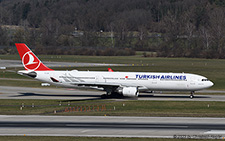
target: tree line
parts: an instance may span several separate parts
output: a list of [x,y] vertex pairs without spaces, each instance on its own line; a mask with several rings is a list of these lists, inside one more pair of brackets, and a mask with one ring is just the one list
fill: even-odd
[[[40,53],[55,54],[76,54],[97,55],[133,55],[135,51],[147,51],[156,52],[157,56],[168,57],[190,57],[213,58],[225,58],[225,5],[225,0],[123,0],[53,0],[0,0],[0,46],[11,46],[16,42],[24,42],[33,47]],[[7,49],[2,49],[0,53],[7,53]],[[46,52],[43,50],[49,50]]]

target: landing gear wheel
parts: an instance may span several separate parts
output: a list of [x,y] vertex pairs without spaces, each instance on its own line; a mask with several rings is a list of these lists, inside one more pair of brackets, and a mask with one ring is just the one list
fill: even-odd
[[194,91],[192,91],[190,97],[190,99],[193,99],[194,97]]
[[106,91],[106,94],[102,94],[101,97],[103,99],[105,99],[110,98],[111,92],[112,91]]
[[102,99],[106,99],[109,98],[109,95],[105,94],[102,94],[101,97]]

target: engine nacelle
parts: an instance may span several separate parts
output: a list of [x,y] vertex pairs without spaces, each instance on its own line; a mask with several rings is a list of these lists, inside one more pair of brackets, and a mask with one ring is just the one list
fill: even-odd
[[138,88],[136,87],[123,87],[120,91],[119,89],[119,93],[120,93],[124,96],[133,97],[137,97],[139,93],[138,90]]

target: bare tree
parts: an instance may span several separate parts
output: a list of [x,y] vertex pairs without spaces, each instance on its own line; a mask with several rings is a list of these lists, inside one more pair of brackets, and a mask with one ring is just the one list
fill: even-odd
[[211,35],[213,43],[213,44],[218,52],[219,59],[220,58],[225,58],[225,28],[224,29],[225,21],[225,9],[223,8],[216,8],[210,13],[209,17],[210,15],[210,21]]

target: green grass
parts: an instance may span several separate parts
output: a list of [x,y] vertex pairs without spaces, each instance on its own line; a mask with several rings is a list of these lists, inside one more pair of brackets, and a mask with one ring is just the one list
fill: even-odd
[[[22,79],[26,79],[28,78],[17,74],[18,68],[17,69],[9,70],[10,69],[6,70],[0,70],[0,78],[7,78]],[[23,70],[22,68],[21,70]]]
[[5,80],[0,80],[0,85],[3,86],[11,86],[26,87],[41,87],[41,82],[37,81],[25,81],[21,79],[22,80],[7,80],[3,79]]
[[[0,114],[3,115],[71,115],[78,116],[76,115],[95,116],[105,116],[103,115],[112,116],[151,116],[174,117],[178,117],[182,116],[189,117],[225,117],[225,102],[206,102],[176,101],[178,102],[172,101],[131,101],[133,100],[127,101],[99,100],[82,100],[84,101],[76,100],[32,100],[34,99],[27,100],[23,99],[23,100],[17,99],[19,100],[0,100]],[[21,111],[22,102],[25,106]],[[87,111],[89,107],[90,106],[91,111]],[[55,109],[57,112],[56,114],[54,113]],[[81,106],[83,110],[80,110]],[[77,107],[79,110],[77,112]],[[34,107],[31,106],[34,104]],[[61,106],[59,105],[61,102]]]
[[5,60],[20,60],[20,58],[19,54],[14,54],[16,55],[0,55],[0,59]]
[[[116,66],[110,67],[115,71],[125,71],[148,72],[177,72],[177,73],[181,72],[199,74],[205,76],[209,79],[213,81],[215,85],[210,89],[221,90],[225,90],[224,83],[225,85],[225,60],[219,59],[213,59],[179,58],[144,58],[139,55],[135,56],[114,56],[110,57],[104,56],[83,56],[63,55],[39,55],[40,59],[46,61],[56,61],[75,62],[79,62],[102,63],[111,63],[115,64],[120,63],[125,64],[129,64],[132,66],[119,66],[121,67]],[[68,69],[69,70],[73,69],[84,70],[96,70],[107,71],[107,66],[105,67],[81,67],[73,68],[75,67],[61,68],[55,68],[62,70]],[[0,70],[0,77],[13,78],[22,78],[22,77],[12,73],[7,73],[3,74],[3,70]],[[0,55],[0,59],[19,59],[19,55]]]

